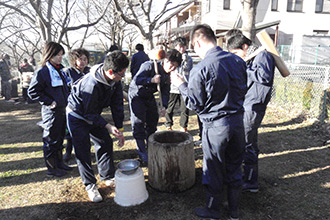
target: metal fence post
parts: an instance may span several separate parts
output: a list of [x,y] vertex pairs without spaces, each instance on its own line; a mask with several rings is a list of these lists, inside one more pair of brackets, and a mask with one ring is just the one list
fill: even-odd
[[318,55],[318,51],[320,46],[319,44],[316,48],[316,52],[315,57],[314,65],[317,65]]
[[323,89],[323,105],[321,117],[321,123],[324,123],[325,117],[325,115],[327,111],[327,90],[329,86],[328,87],[329,83],[329,75],[330,67],[326,67],[325,71],[325,75]]

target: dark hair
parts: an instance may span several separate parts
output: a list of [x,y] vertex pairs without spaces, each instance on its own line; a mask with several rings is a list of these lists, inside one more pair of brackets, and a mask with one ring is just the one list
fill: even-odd
[[210,26],[206,24],[198,24],[200,25],[196,25],[191,32],[190,38],[192,43],[194,43],[194,40],[198,38],[198,39],[203,38],[205,40],[210,41],[214,43],[216,43],[216,38],[214,32]]
[[224,39],[226,43],[227,43],[229,39],[233,36],[237,35],[238,34],[243,34],[241,30],[237,29],[232,29],[228,31],[225,35]]
[[87,58],[89,64],[90,53],[85,49],[83,48],[80,48],[72,50],[69,54],[69,62],[72,67],[75,67],[76,65],[76,60],[80,58],[83,55],[85,55]]
[[109,52],[116,51],[114,50],[119,50],[118,46],[114,45],[111,45],[109,49]]
[[174,49],[170,49],[170,50],[166,52],[165,58],[166,58],[171,62],[177,62],[178,64],[178,66],[180,66],[182,61],[182,56],[180,52],[178,50]]
[[140,51],[144,51],[144,46],[141,44],[137,44],[135,48],[136,50]]
[[129,61],[125,54],[118,50],[116,50],[112,52],[109,52],[106,56],[104,60],[104,64],[103,69],[106,71],[112,69],[112,71],[116,73],[119,72],[128,67],[129,63]]
[[28,63],[28,62],[27,58],[24,58],[23,61],[24,63]]
[[187,42],[186,38],[182,37],[179,37],[175,39],[174,44],[175,46],[179,45],[179,46],[183,47],[187,46]]
[[250,40],[241,33],[237,33],[239,34],[234,35],[227,39],[227,48],[228,50],[237,49],[243,49],[243,45],[246,44],[249,46],[252,44],[252,41]]
[[42,65],[43,67],[46,63],[48,61],[53,57],[57,55],[60,51],[63,51],[63,54],[65,54],[64,48],[58,43],[54,42],[47,42],[43,51],[43,56]]

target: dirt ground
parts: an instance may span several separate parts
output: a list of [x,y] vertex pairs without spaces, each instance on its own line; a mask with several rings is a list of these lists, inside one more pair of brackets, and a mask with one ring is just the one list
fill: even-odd
[[[160,192],[150,187],[148,183],[148,168],[143,168],[145,176],[147,189],[149,196],[148,200],[140,205],[131,207],[121,207],[114,202],[115,188],[106,187],[103,182],[99,183],[100,191],[104,198],[103,202],[95,204],[90,202],[83,186],[74,159],[69,163],[75,169],[63,178],[53,178],[47,177],[42,152],[42,131],[36,124],[40,119],[40,107],[38,103],[30,105],[7,103],[0,99],[0,219],[63,220],[89,219],[94,220],[118,219],[159,220],[191,220],[198,219],[193,213],[193,208],[205,205],[205,192],[201,184],[202,151],[200,147],[195,147],[196,182],[191,189],[178,193],[168,193]],[[330,141],[329,128],[328,124],[320,124],[317,120],[309,119],[302,114],[286,110],[279,107],[270,105],[265,118],[259,132],[260,156],[260,191],[254,194],[242,193],[240,217],[244,220],[265,220],[269,219],[282,220],[323,220],[330,219]],[[132,136],[127,108],[127,103],[125,103],[126,112],[125,129],[126,144],[122,149],[115,148],[116,163],[129,158],[137,159],[134,141]],[[198,137],[198,127],[195,115],[191,115],[189,125],[189,132],[197,141]],[[165,130],[164,124],[165,119],[161,117],[158,130]],[[222,219],[228,219],[227,209],[224,203]],[[104,115],[107,119],[111,118],[109,111],[105,111]],[[175,117],[176,127],[178,123],[178,113]]]

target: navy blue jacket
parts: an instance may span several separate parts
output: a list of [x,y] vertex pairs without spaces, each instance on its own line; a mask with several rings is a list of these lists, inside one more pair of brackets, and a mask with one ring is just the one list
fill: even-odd
[[264,50],[258,54],[255,58],[247,63],[248,90],[246,96],[245,95],[244,108],[246,110],[261,111],[265,111],[267,105],[270,100],[271,96],[271,92],[273,84],[274,78],[275,63],[274,59],[271,54]]
[[[28,89],[28,93],[29,97],[33,100],[36,100],[40,102],[40,104],[48,106],[49,105],[54,101],[56,102],[56,108],[65,108],[67,104],[67,100],[69,93],[69,89],[68,85],[63,81],[66,81],[62,78],[63,82],[63,86],[52,87],[51,82],[51,80],[48,67],[47,66],[43,66],[35,72],[31,81]],[[63,67],[61,64],[60,68],[62,69]]]
[[191,70],[188,85],[186,82],[178,87],[183,97],[188,108],[197,112],[202,122],[210,122],[219,119],[224,116],[232,114],[239,113],[244,111],[243,106],[244,98],[247,88],[246,64],[241,58],[231,53],[223,51],[220,47],[214,47],[207,52],[204,59]]
[[108,123],[101,115],[103,109],[110,106],[114,123],[117,128],[122,128],[123,126],[124,115],[123,102],[123,94],[121,82],[116,82],[112,81],[108,82],[104,77],[103,72],[103,63],[92,67],[89,74],[87,74],[75,83],[72,88],[71,93],[68,99],[68,107],[77,114],[87,120],[91,122],[94,126],[104,127]]
[[87,65],[83,71],[80,71],[79,69],[72,67],[67,68],[64,70],[69,77],[71,78],[71,82],[72,84],[78,80],[80,78],[86,74],[90,71],[90,67],[87,67]]
[[[144,63],[143,63],[140,68],[138,72],[132,80],[129,87],[129,97],[131,97],[138,96],[147,100],[154,98],[154,93],[157,92],[157,84],[153,83],[151,83],[151,80],[155,75],[154,61],[148,61]],[[161,90],[163,105],[166,108],[168,104],[170,87],[170,83],[169,74],[165,72],[162,66],[162,62],[157,62],[158,70],[158,71],[161,76],[160,88]]]
[[132,74],[132,78],[134,77],[139,70],[139,69],[142,64],[143,63],[150,60],[149,59],[149,58],[147,54],[143,51],[140,51],[136,53],[132,56],[131,62],[131,66],[130,69]]

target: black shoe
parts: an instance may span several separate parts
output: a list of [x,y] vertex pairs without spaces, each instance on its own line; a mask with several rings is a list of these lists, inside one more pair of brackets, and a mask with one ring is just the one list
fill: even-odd
[[60,169],[48,169],[47,171],[47,175],[50,176],[62,177],[63,176],[67,174],[68,173],[64,170]]
[[246,192],[257,193],[259,190],[258,184],[257,183],[255,184],[244,183],[242,188],[242,192]]
[[142,160],[140,156],[138,160],[140,163],[141,167],[148,167],[148,161]]
[[65,165],[67,164],[62,163],[58,165],[58,168],[66,171],[71,171],[74,169],[72,167]]
[[70,155],[66,153],[63,155],[63,161],[65,162],[69,162],[70,161],[72,157],[71,158],[71,153]]
[[56,156],[56,164],[59,169],[62,169],[66,171],[71,171],[74,169],[68,166],[64,163],[63,158],[62,150],[58,150]]
[[194,209],[194,213],[198,216],[202,218],[207,218],[218,219],[222,217],[221,212],[218,210],[212,209],[205,207],[203,208],[196,208]]

